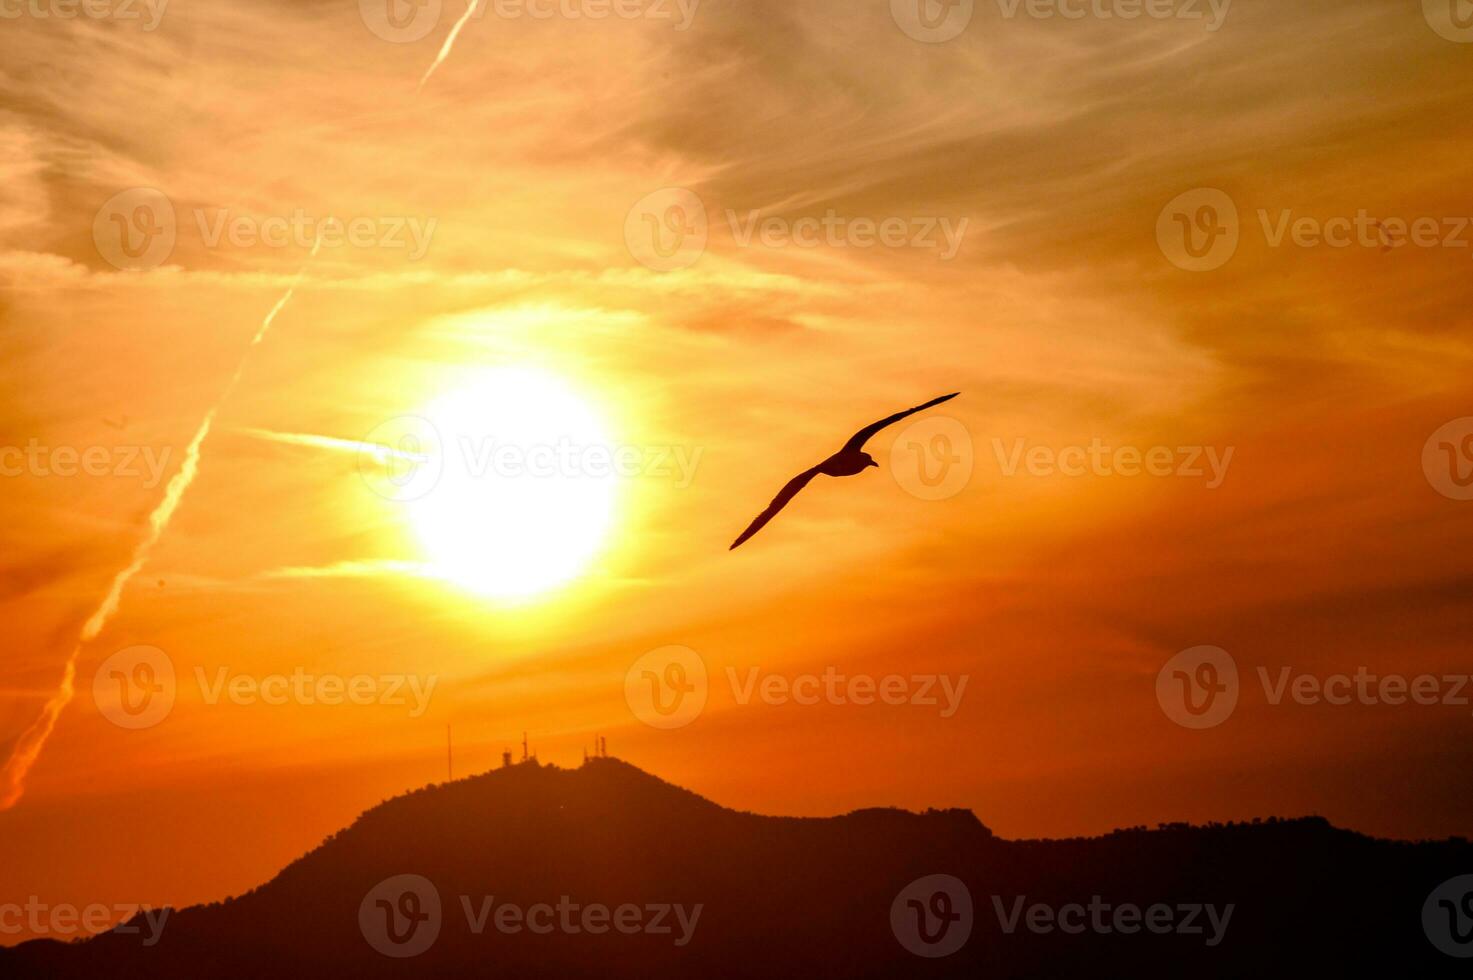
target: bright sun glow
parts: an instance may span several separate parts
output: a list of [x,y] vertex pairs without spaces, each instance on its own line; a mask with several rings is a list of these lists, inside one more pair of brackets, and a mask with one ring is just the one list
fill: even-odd
[[612,523],[617,483],[608,466],[597,463],[613,447],[596,412],[558,377],[529,368],[491,370],[469,385],[439,399],[418,413],[435,427],[441,463],[435,488],[409,505],[412,524],[429,556],[433,572],[479,594],[503,598],[529,597],[574,578],[598,552]]

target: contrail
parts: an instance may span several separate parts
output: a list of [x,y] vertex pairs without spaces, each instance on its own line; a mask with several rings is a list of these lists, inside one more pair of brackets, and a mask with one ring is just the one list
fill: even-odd
[[423,75],[416,89],[417,95],[432,75],[448,56],[458,35],[478,7],[480,0],[470,0],[467,10],[452,27],[435,59]]
[[[50,736],[61,713],[74,697],[76,664],[83,647],[97,637],[117,610],[123,590],[143,566],[169,523],[198,471],[201,447],[209,434],[218,411],[241,379],[250,350],[260,343],[277,315],[291,298],[307,268],[305,262],[289,287],[265,317],[214,406],[207,412],[187,447],[182,464],[167,485],[160,503],[149,516],[146,532],[135,548],[129,564],[115,575],[104,598],[83,626],[77,643],[66,660],[62,679],[55,693],[48,699],[36,721],[21,734],[8,758],[0,768],[0,812],[10,808],[23,796],[26,777]],[[316,256],[321,238],[315,241],[308,260]]]

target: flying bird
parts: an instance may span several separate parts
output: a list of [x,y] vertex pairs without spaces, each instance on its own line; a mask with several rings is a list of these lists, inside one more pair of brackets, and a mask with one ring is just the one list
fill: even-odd
[[735,549],[759,531],[780,511],[816,476],[821,474],[833,477],[852,476],[879,465],[863,448],[865,443],[882,429],[909,416],[957,397],[959,392],[941,396],[925,403],[894,414],[866,426],[854,434],[841,449],[819,464],[791,479],[779,492],[765,510],[761,512],[731,545],[729,550]]

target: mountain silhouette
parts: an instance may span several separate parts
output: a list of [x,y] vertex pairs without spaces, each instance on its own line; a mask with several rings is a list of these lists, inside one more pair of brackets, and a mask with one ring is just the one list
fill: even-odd
[[[172,911],[154,936],[140,917],[111,932],[70,944],[40,939],[0,951],[0,976],[148,978],[377,976],[620,977],[962,977],[1362,975],[1371,970],[1399,976],[1465,975],[1469,961],[1438,951],[1423,924],[1424,905],[1438,885],[1473,870],[1473,848],[1465,840],[1413,843],[1378,840],[1334,828],[1319,817],[1226,825],[1135,828],[1084,840],[1002,840],[967,810],[868,809],[830,818],[771,817],[727,809],[615,759],[596,758],[571,771],[531,761],[408,793],[377,805],[256,890],[222,902]],[[1446,907],[1457,940],[1458,907]]]

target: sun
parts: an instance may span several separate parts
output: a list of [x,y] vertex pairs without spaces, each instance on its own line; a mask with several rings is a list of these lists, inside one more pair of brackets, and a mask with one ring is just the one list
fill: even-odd
[[434,488],[409,504],[410,522],[427,555],[430,573],[480,595],[506,599],[527,599],[569,582],[584,570],[604,545],[614,517],[618,481],[607,463],[613,448],[599,414],[562,379],[539,369],[519,367],[492,369],[416,413],[428,424],[434,440],[436,477]]

